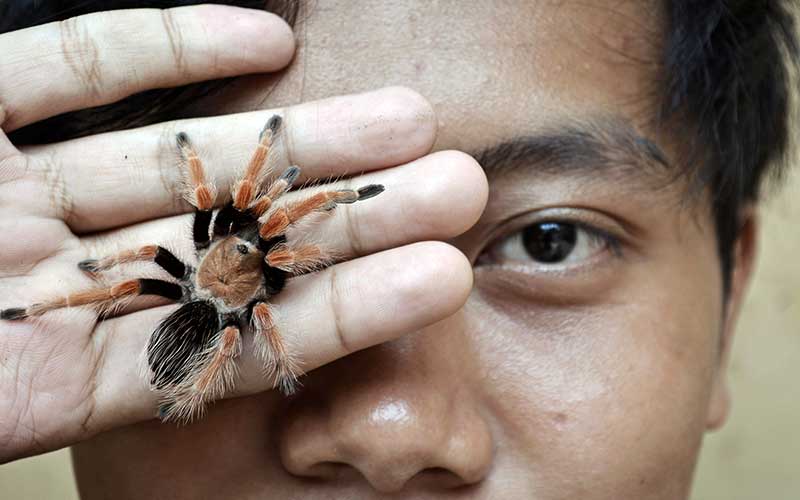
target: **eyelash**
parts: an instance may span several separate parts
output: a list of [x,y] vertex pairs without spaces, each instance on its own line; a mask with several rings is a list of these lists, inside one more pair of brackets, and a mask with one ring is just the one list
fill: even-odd
[[[608,253],[617,258],[624,258],[622,239],[610,231],[582,221],[567,217],[539,217],[522,225],[518,222],[512,222],[512,227],[490,242],[481,253],[476,262],[476,266],[484,266],[493,265],[506,267],[510,266],[539,267],[548,270],[578,268],[592,265],[597,256],[603,253]],[[578,235],[583,234],[588,240],[591,245],[598,244],[603,247],[599,251],[594,252],[581,262],[572,264],[561,261],[554,263],[540,262],[529,256],[525,261],[515,260],[504,260],[496,256],[503,247],[515,238],[522,239],[526,230],[546,224],[556,224],[574,227]],[[577,239],[567,258],[567,260],[581,240]]]

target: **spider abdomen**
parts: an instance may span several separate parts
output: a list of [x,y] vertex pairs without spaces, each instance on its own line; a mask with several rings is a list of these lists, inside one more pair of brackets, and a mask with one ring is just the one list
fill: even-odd
[[215,307],[207,301],[194,301],[185,304],[171,314],[160,323],[150,338],[147,350],[148,363],[152,372],[151,384],[160,389],[182,382],[188,374],[187,365],[198,355],[206,350],[212,338],[220,329],[219,315]]

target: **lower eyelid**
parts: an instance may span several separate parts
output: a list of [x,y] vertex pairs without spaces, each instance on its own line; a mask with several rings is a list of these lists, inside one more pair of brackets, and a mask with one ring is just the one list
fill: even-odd
[[[625,279],[625,268],[598,262],[573,266],[542,268],[521,264],[494,264],[476,268],[475,273],[476,287],[486,294],[487,300],[493,297],[499,300],[519,300],[525,303],[551,304],[558,307],[564,307],[572,304],[583,305],[605,301],[609,299],[609,291],[618,286],[618,282]],[[604,263],[610,264],[607,258]]]

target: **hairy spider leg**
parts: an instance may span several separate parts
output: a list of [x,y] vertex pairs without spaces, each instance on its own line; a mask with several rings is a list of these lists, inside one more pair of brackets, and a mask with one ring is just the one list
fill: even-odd
[[242,211],[236,208],[232,201],[226,204],[217,215],[214,222],[214,236],[223,237],[235,232],[243,227],[256,223],[258,218],[272,206],[273,202],[289,190],[299,175],[300,169],[295,166],[290,166],[276,179],[270,185],[263,194],[259,195],[250,205],[248,209]]
[[210,236],[209,231],[217,190],[213,183],[207,180],[205,170],[199,158],[186,133],[180,132],[176,137],[179,150],[186,163],[186,187],[184,191],[184,198],[196,208],[193,226],[193,238],[196,249],[200,250],[207,247],[210,243]]
[[299,169],[295,167],[290,167],[265,190],[263,185],[264,180],[271,168],[267,165],[271,148],[278,140],[282,121],[279,116],[273,115],[262,130],[256,150],[241,179],[236,182],[233,188],[233,198],[218,212],[214,222],[213,232],[215,237],[223,237],[238,231],[243,227],[255,224],[257,218],[272,205],[273,201],[289,190],[299,174]]
[[281,117],[277,115],[273,115],[268,121],[260,133],[258,145],[241,179],[236,182],[233,189],[233,207],[240,212],[247,210],[251,203],[255,198],[260,187],[262,177],[265,173],[264,170],[273,140],[277,137],[282,121]]
[[208,347],[205,351],[195,356],[189,374],[183,382],[171,388],[168,394],[169,404],[162,406],[161,418],[165,420],[175,420],[181,422],[189,422],[201,416],[204,412],[208,402],[218,399],[233,388],[238,371],[235,360],[241,354],[242,342],[240,330],[236,325],[229,325],[222,330],[209,342]]
[[[294,247],[287,244],[285,233],[289,226],[314,212],[332,211],[338,204],[352,203],[373,197],[381,193],[384,189],[382,185],[368,185],[356,190],[351,189],[320,192],[304,199],[266,213],[259,221],[259,246],[266,254],[264,261],[266,284],[278,290],[282,287],[287,273],[296,274],[320,268],[330,263],[330,257],[319,248],[312,245]],[[271,311],[265,303],[259,302],[253,307],[251,321],[253,326],[256,355],[262,360],[267,374],[284,393],[289,394],[293,392],[301,373],[290,350],[285,344],[274,324]]]
[[259,220],[259,235],[262,240],[269,241],[284,235],[288,227],[310,214],[316,212],[324,212],[333,210],[338,204],[349,204],[374,197],[384,191],[384,186],[376,184],[361,187],[357,190],[349,189],[318,192],[305,199],[291,203],[285,207],[278,208],[265,214]]
[[78,263],[78,267],[85,272],[92,274],[108,270],[122,264],[134,262],[153,262],[158,265],[168,273],[175,278],[181,280],[185,278],[187,270],[187,266],[170,251],[158,245],[147,245],[136,249],[123,251],[117,254],[98,259],[88,259]]
[[11,308],[0,311],[0,319],[9,320],[20,320],[30,317],[39,316],[47,312],[63,308],[83,306],[95,306],[101,315],[107,314],[115,307],[120,306],[139,295],[158,295],[176,301],[180,300],[184,294],[180,285],[160,280],[152,279],[136,279],[122,282],[112,286],[81,291],[23,308]]
[[250,212],[254,217],[259,218],[269,209],[276,200],[290,189],[300,174],[300,169],[296,166],[290,166],[283,172],[281,176],[273,181],[264,194],[260,195],[257,199],[253,201],[249,208]]
[[263,361],[266,377],[287,396],[294,393],[300,376],[302,372],[292,352],[287,348],[274,323],[272,312],[267,304],[263,302],[258,302],[252,307],[251,322],[254,335],[254,342],[255,354]]
[[265,257],[265,261],[268,266],[284,271],[293,275],[298,275],[313,272],[324,268],[330,265],[333,261],[333,257],[316,245],[299,245],[297,246],[284,244],[280,244],[273,247]]

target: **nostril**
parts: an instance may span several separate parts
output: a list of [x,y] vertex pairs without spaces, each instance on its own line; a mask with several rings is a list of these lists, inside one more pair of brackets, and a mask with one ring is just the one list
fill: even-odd
[[346,463],[335,461],[320,461],[320,462],[312,464],[302,471],[302,476],[308,478],[312,478],[324,480],[340,480],[358,475],[358,472],[352,467]]
[[409,482],[417,484],[421,486],[441,490],[445,490],[461,488],[471,484],[475,482],[462,477],[447,468],[441,467],[431,467],[423,470],[416,474]]
[[436,397],[415,399],[396,394],[389,398],[384,391],[377,394],[351,392],[348,397],[335,400],[337,404],[314,402],[304,398],[296,399],[283,417],[279,443],[281,460],[287,472],[295,476],[325,481],[367,483],[376,491],[386,494],[399,492],[407,486],[412,489],[421,488],[432,491],[457,490],[481,482],[491,469],[494,446],[490,428],[480,413],[464,398],[457,399],[458,405],[434,392]]

